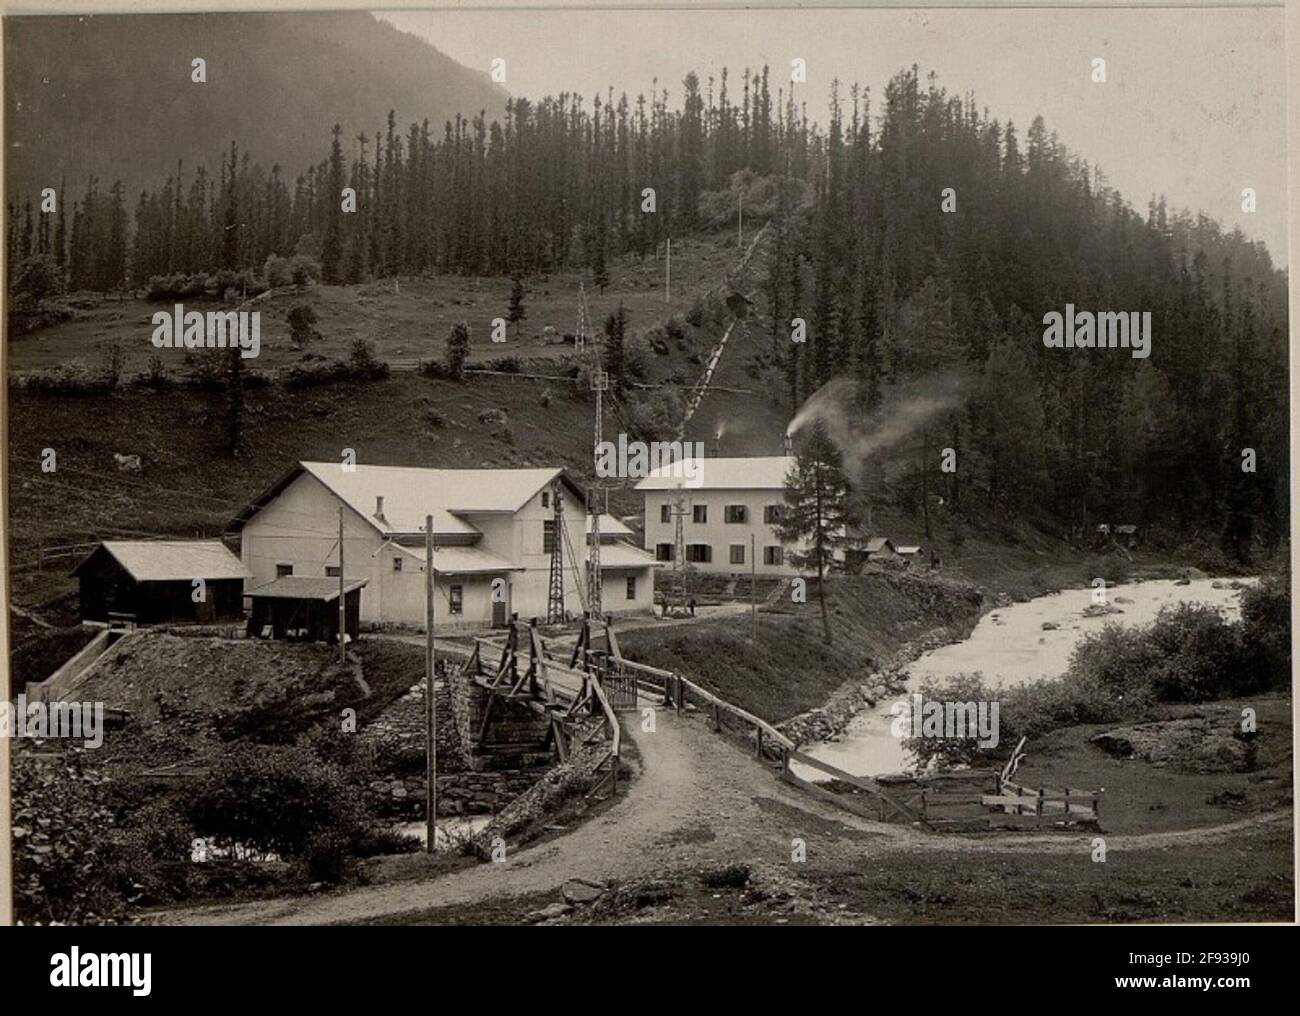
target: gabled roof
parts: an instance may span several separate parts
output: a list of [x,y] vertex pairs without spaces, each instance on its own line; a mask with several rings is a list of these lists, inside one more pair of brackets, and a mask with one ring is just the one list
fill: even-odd
[[[346,471],[340,462],[299,462],[233,520],[230,529],[238,531],[304,472],[311,475],[383,535],[421,533],[428,514],[433,516],[435,534],[452,535],[478,534],[479,530],[460,515],[516,512],[542,489],[559,479],[582,501],[586,495],[561,467],[506,469],[444,469],[416,467],[357,465]],[[383,518],[375,516],[378,497],[384,498]]]
[[895,546],[895,550],[902,555],[912,555],[919,554],[922,548],[918,545],[904,545],[900,544]]
[[[770,456],[766,457],[710,457],[678,461],[653,471],[637,484],[636,489],[641,491],[687,489],[784,489],[786,477],[797,461],[794,456]],[[689,481],[686,477],[697,477],[700,482]]]
[[885,548],[894,549],[892,542],[886,537],[875,537],[867,540],[865,547],[866,551],[872,553],[877,552]]
[[191,581],[197,578],[208,580],[243,579],[250,576],[242,561],[218,540],[159,541],[105,541],[72,571],[75,576],[99,552],[107,552],[136,582],[155,581]]
[[[316,600],[326,602],[337,601],[339,594],[339,580],[335,577],[282,576],[245,594],[254,598],[297,599]],[[349,593],[367,585],[368,579],[344,579],[344,592]]]

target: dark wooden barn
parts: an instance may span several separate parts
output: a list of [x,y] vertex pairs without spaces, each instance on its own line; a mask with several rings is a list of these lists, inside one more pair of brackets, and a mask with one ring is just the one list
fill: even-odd
[[218,540],[196,541],[104,541],[71,572],[79,580],[81,619],[104,622],[129,621],[142,625],[166,623],[216,623],[243,619],[243,584],[249,574],[240,559]]
[[[247,633],[252,637],[273,637],[279,639],[337,642],[338,616],[339,580],[335,578],[320,578],[297,576],[283,576],[248,593],[252,603]],[[344,581],[346,635],[355,640],[359,634],[361,590],[368,580],[353,579]]]

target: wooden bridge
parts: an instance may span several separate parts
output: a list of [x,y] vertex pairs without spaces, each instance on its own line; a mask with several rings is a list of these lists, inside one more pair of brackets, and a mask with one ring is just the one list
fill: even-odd
[[[525,625],[512,617],[505,640],[478,638],[462,672],[492,695],[478,735],[480,744],[486,740],[495,701],[522,702],[549,722],[547,739],[565,761],[575,743],[589,743],[604,735],[610,747],[599,768],[607,771],[592,793],[606,787],[611,795],[616,791],[621,737],[618,712],[636,711],[644,705],[706,714],[715,732],[747,745],[775,776],[823,801],[873,821],[900,821],[934,831],[963,831],[1029,823],[1096,823],[1101,795],[1093,791],[1028,789],[1011,782],[1012,762],[1003,770],[968,770],[877,779],[857,776],[798,750],[797,744],[770,723],[718,697],[680,674],[628,660],[622,654],[610,620],[584,619],[580,635],[569,653],[546,647],[534,621]],[[791,763],[817,771],[830,778],[829,784],[806,779],[791,768]]]

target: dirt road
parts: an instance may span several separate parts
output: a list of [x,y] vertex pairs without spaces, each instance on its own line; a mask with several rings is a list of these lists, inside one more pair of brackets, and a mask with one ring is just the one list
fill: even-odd
[[[173,910],[152,915],[154,924],[312,924],[349,923],[557,890],[571,878],[626,880],[742,862],[789,866],[796,840],[803,842],[809,860],[855,872],[871,871],[873,860],[900,853],[1088,854],[1096,834],[1022,834],[993,837],[936,835],[867,821],[815,800],[780,781],[744,751],[713,732],[705,717],[658,709],[653,732],[643,730],[638,717],[628,716],[627,732],[639,751],[639,769],[625,796],[607,810],[561,837],[507,853],[507,859],[424,880],[357,888],[329,894]],[[1105,838],[1110,852],[1211,844],[1285,827],[1291,820],[1289,810],[1208,829]]]

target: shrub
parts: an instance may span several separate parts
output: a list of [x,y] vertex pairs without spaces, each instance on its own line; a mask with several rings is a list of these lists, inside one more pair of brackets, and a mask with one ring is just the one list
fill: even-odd
[[314,309],[308,304],[296,304],[289,312],[287,316],[287,321],[290,327],[291,339],[296,348],[302,349],[309,340],[320,340],[321,334],[314,327],[318,320]]
[[418,852],[422,847],[422,842],[418,837],[392,829],[370,829],[365,832],[353,847],[355,855],[359,857],[367,857]]
[[333,829],[323,829],[313,834],[306,846],[304,864],[307,875],[312,881],[334,884],[343,880],[348,855],[349,841],[347,836]]
[[[893,722],[905,724],[904,748],[915,757],[919,766],[923,768],[933,763],[944,767],[969,763],[979,755],[981,749],[976,731],[969,737],[926,736],[918,737],[911,736],[918,722],[924,722],[924,713],[919,719],[912,716],[910,711],[915,701],[908,697],[909,710]],[[957,674],[942,682],[926,681],[917,689],[923,698],[923,703],[934,702],[942,703],[955,702],[977,704],[990,701],[991,695],[985,688],[981,676],[977,674]],[[970,715],[969,722],[975,722],[975,715]]]
[[146,370],[140,377],[140,382],[146,387],[158,391],[164,390],[172,385],[163,360],[159,354],[155,353],[150,356]]
[[320,279],[321,275],[321,268],[319,262],[314,258],[301,254],[297,254],[290,260],[290,271],[293,284],[303,286]]
[[292,267],[288,259],[279,256],[275,254],[271,254],[264,263],[263,272],[268,286],[272,288],[279,288],[288,286],[293,283],[293,276]]
[[489,369],[506,373],[520,373],[522,370],[522,364],[519,358],[514,356],[505,356],[488,362],[485,366]]
[[389,375],[389,365],[377,358],[373,344],[358,336],[351,344],[348,365],[351,377],[363,380],[383,379]]
[[73,359],[52,368],[30,372],[23,378],[23,386],[30,391],[43,394],[76,395],[101,394],[112,390],[116,382],[108,378],[102,369],[93,368],[80,359]]
[[344,837],[346,842],[361,838],[367,817],[355,789],[347,780],[342,769],[304,747],[274,747],[246,744],[231,744],[192,794],[187,811],[197,833],[227,848],[236,845],[287,858],[308,858],[310,847],[326,860],[333,847],[317,835],[327,832]]
[[321,385],[330,384],[350,378],[352,374],[352,368],[342,361],[330,359],[296,365],[283,371],[281,377],[285,389],[301,389]]
[[1241,600],[1243,650],[1250,662],[1257,687],[1279,689],[1290,687],[1291,678],[1291,615],[1289,574],[1284,573],[1265,576],[1260,582],[1244,591]]

